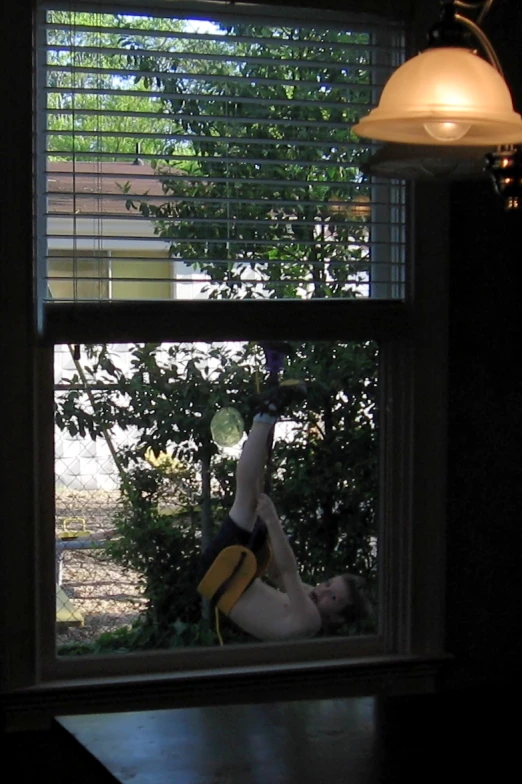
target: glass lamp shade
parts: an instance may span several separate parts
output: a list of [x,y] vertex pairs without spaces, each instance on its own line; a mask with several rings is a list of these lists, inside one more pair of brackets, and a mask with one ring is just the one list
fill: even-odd
[[522,117],[514,111],[510,92],[500,73],[491,65],[471,50],[457,47],[431,48],[409,60],[394,72],[383,89],[379,105],[352,128],[357,135],[378,140],[416,144],[474,146],[513,144],[522,142]]

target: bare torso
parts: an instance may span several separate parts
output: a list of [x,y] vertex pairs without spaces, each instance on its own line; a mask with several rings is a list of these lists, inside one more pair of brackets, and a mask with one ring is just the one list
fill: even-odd
[[313,601],[309,598],[297,605],[289,597],[286,593],[272,587],[258,578],[249,587],[236,603],[229,615],[231,620],[246,632],[261,640],[275,640],[297,638],[309,638],[315,636],[321,628],[321,618]]

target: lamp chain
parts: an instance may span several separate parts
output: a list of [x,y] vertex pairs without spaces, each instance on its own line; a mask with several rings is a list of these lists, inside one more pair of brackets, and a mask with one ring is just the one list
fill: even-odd
[[476,2],[472,3],[461,0],[453,0],[453,5],[456,7],[465,8],[471,10],[481,9],[480,13],[477,19],[477,24],[481,25],[489,12],[493,4],[494,0],[482,0],[482,2]]
[[454,19],[463,24],[473,33],[480,43],[491,65],[497,70],[499,74],[503,76],[503,71],[498,57],[490,41],[479,25],[466,17],[459,14],[455,14]]

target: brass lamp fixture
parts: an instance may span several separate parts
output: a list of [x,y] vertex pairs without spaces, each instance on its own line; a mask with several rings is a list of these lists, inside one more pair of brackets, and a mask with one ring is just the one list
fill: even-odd
[[[522,207],[522,157],[515,145],[522,143],[522,117],[514,111],[510,91],[504,79],[499,60],[481,25],[494,0],[473,3],[454,0],[442,3],[441,19],[429,32],[427,49],[404,63],[392,75],[383,89],[379,105],[353,127],[354,133],[363,137],[410,146],[422,145],[431,149],[455,149],[455,157],[464,158],[466,147],[476,159],[477,148],[486,149],[496,147],[496,151],[486,156],[486,166],[507,209]],[[457,9],[479,10],[477,22],[460,13]],[[472,43],[473,39],[479,44],[486,59],[479,55]]]
[[492,177],[496,191],[500,197],[506,210],[515,210],[522,209],[522,152],[520,147],[507,146],[498,148],[495,152],[486,154],[486,167]]

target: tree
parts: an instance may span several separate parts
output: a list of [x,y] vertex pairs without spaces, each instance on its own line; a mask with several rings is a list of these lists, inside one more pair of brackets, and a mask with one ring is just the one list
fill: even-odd
[[304,570],[307,582],[318,582],[333,574],[349,570],[366,576],[372,583],[376,570],[378,461],[377,400],[378,389],[376,344],[369,342],[344,344],[322,343],[301,344],[297,347],[292,372],[310,379],[306,410],[293,413],[297,426],[290,440],[276,441],[274,463],[275,467],[274,488],[277,504],[292,539],[298,560]]
[[212,459],[219,451],[211,436],[210,422],[216,411],[227,405],[235,406],[248,420],[248,397],[256,391],[252,365],[255,359],[250,345],[220,345],[174,344],[166,346],[159,344],[137,344],[130,347],[130,369],[121,368],[115,355],[108,346],[90,347],[89,352],[92,362],[83,368],[87,385],[103,386],[83,393],[77,388],[82,380],[76,373],[69,380],[74,389],[57,405],[56,420],[59,427],[67,429],[71,435],[90,435],[93,439],[104,437],[105,432],[115,427],[130,433],[129,444],[119,449],[118,462],[124,469],[142,464],[148,453],[156,455],[168,453],[174,456],[180,466],[195,467],[201,480],[200,492],[194,493],[192,477],[184,477],[180,469],[170,477],[177,487],[180,505],[186,508],[194,505],[194,494],[202,511],[202,545],[208,544],[212,533],[212,515],[210,480]]
[[[170,254],[208,275],[211,297],[333,297],[357,294],[356,282],[368,283],[368,231],[365,212],[352,209],[357,198],[368,198],[368,188],[362,187],[350,126],[355,121],[356,103],[369,101],[364,88],[369,79],[368,35],[290,27],[278,28],[240,24],[220,29],[227,34],[204,43],[182,63],[141,52],[131,55],[132,67],[156,74],[155,87],[164,91],[163,107],[173,123],[173,133],[184,137],[184,148],[193,152],[192,177],[169,176],[168,169],[161,169],[166,197],[163,205],[132,204],[153,221],[156,234],[170,242]],[[340,44],[360,42],[349,63]],[[138,77],[138,82],[148,86],[151,79]]]
[[[204,43],[179,71],[169,60],[140,52],[133,57],[133,65],[158,74],[155,85],[164,91],[164,107],[195,157],[190,177],[166,177],[164,205],[132,204],[153,221],[156,234],[170,241],[171,255],[208,275],[210,296],[224,298],[263,297],[355,297],[362,289],[348,282],[368,283],[369,235],[365,202],[370,192],[362,186],[357,162],[361,151],[352,149],[350,130],[361,103],[368,103],[371,57],[369,35],[335,30],[238,24],[219,27],[224,39]],[[368,574],[375,569],[376,513],[376,346],[369,342],[345,345],[317,344],[300,347],[300,370],[313,379],[313,400],[307,411],[314,424],[304,437],[297,435],[290,446],[280,446],[281,501],[311,575],[318,576],[338,556],[339,566],[346,562]],[[205,71],[197,54],[217,58]],[[341,44],[355,44],[348,53]]]
[[127,206],[152,220],[156,235],[170,243],[170,255],[206,275],[210,297],[324,297],[355,296],[367,291],[369,280],[369,233],[365,203],[370,197],[369,186],[361,180],[358,163],[366,151],[349,131],[362,103],[367,105],[370,97],[372,52],[369,35],[341,30],[237,24],[232,26],[160,18],[50,11],[48,99],[49,150],[53,157],[88,157],[134,154],[138,143],[142,154],[152,157],[165,192],[164,205],[130,198]]
[[138,26],[146,38],[148,46],[155,49],[168,47],[171,39],[155,35],[157,31],[171,33],[183,26],[183,22],[125,15],[49,10],[48,15],[48,56],[47,109],[49,144],[48,151],[52,160],[69,159],[73,154],[76,160],[90,160],[98,154],[135,154],[138,146],[141,155],[156,155],[166,152],[157,146],[155,134],[169,135],[171,121],[163,116],[163,100],[151,93],[145,83],[134,75],[129,68],[128,52],[133,46],[132,40],[128,41],[128,31]]

